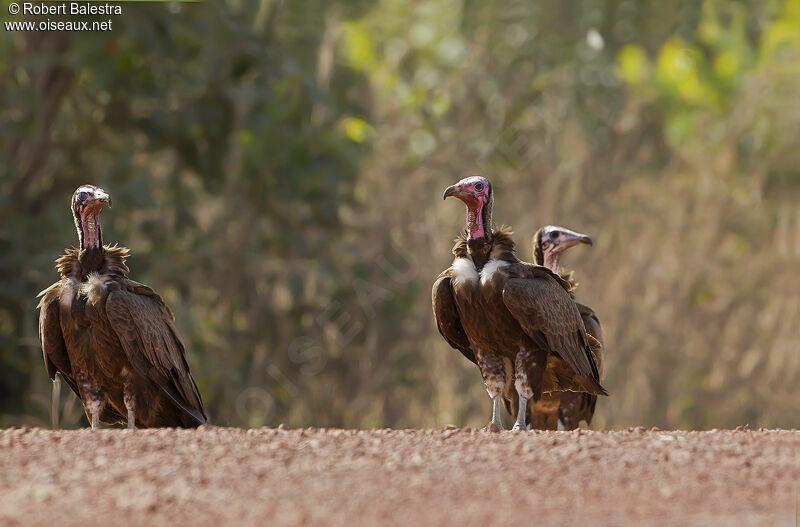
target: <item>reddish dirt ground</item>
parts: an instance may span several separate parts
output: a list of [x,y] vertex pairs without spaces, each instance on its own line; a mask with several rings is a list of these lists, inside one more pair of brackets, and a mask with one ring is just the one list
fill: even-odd
[[800,476],[800,431],[727,431],[687,432],[638,429],[614,432],[570,432],[492,433],[472,430],[303,430],[255,429],[145,430],[57,431],[22,429],[0,430],[0,525],[168,526],[279,525],[507,525],[512,523],[543,525],[796,525]]

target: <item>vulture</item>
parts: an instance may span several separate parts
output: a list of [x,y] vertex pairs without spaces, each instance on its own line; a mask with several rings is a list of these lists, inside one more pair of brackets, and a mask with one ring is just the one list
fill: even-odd
[[[596,395],[572,392],[553,392],[544,396],[534,405],[531,418],[532,428],[546,429],[571,430],[577,428],[581,420],[591,423],[597,400]],[[559,226],[544,226],[533,236],[533,254],[535,263],[546,267],[566,280],[572,283],[572,273],[560,273],[559,256],[568,248],[581,244],[593,245],[589,236]],[[602,329],[596,313],[589,307],[576,302],[580,314],[586,331],[590,338],[590,346],[593,351],[599,374],[603,375],[603,344]],[[511,401],[506,401],[507,408],[512,408]]]
[[130,249],[118,246],[103,245],[100,222],[100,215],[105,205],[111,206],[111,199],[103,189],[90,185],[82,185],[72,194],[71,207],[80,247],[68,249],[55,263],[61,279],[39,294],[39,333],[47,372],[53,380],[58,372],[83,403],[93,430],[103,423],[127,423],[128,428],[143,427],[196,427],[207,422],[200,394],[187,365],[184,346],[175,327],[173,314],[158,294],[148,287],[129,278],[126,262]]
[[482,176],[471,176],[444,190],[443,198],[455,197],[463,201],[467,208],[465,233],[455,241],[453,264],[437,277],[432,289],[432,306],[439,331],[448,343],[478,365],[493,406],[491,426],[501,429],[500,410],[503,399],[516,394],[518,409],[514,431],[529,429],[527,405],[529,400],[538,401],[544,393],[556,391],[574,391],[607,395],[599,380],[599,373],[577,306],[570,294],[571,284],[545,267],[521,261],[517,258],[511,231],[508,227],[492,228],[493,191],[490,182]]

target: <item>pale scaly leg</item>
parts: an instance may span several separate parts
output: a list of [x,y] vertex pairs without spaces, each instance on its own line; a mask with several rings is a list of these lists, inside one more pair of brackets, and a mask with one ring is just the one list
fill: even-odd
[[519,410],[518,414],[517,419],[511,431],[526,431],[530,430],[529,426],[526,422],[526,417],[527,403],[529,398],[527,398],[520,394],[519,399]]
[[499,395],[493,395],[492,398],[493,407],[491,424],[497,427],[498,431],[502,431],[503,429],[502,421],[500,416],[501,414],[501,407],[502,397]]
[[123,396],[125,406],[127,410],[128,416],[127,420],[128,422],[128,429],[132,430],[135,429],[135,396],[132,387],[130,383],[126,381],[123,388],[124,393]]
[[[517,355],[515,359],[515,387],[519,396],[519,410],[516,422],[511,431],[525,431],[530,430],[530,424],[526,422],[527,408],[528,400],[532,398],[536,395],[536,399],[541,396],[541,387],[543,368],[544,363],[538,365],[537,355],[533,352],[522,349]],[[529,372],[537,378],[529,379]],[[533,386],[537,386],[537,390],[534,390]]]
[[51,425],[52,429],[58,429],[60,419],[60,398],[61,388],[60,376],[56,374],[53,380],[51,403]]
[[502,393],[505,385],[506,375],[504,362],[502,358],[485,352],[481,350],[477,350],[476,357],[487,391],[493,402],[492,419],[491,424],[499,430],[503,430],[501,415]]

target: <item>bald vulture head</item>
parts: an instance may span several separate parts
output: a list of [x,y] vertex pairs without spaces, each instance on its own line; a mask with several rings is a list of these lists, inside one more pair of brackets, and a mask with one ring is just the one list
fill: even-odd
[[560,254],[568,248],[581,244],[592,245],[592,240],[589,236],[567,229],[563,227],[548,225],[537,231],[533,238],[534,254],[535,263],[547,267],[557,274],[559,271],[559,266],[558,259]]
[[469,240],[483,239],[488,240],[491,236],[491,218],[493,202],[492,186],[488,180],[481,176],[472,176],[463,179],[444,190],[443,199],[450,197],[455,197],[463,201],[467,208],[466,226]]
[[102,240],[99,217],[105,205],[111,206],[110,196],[101,188],[91,185],[83,185],[78,187],[72,197],[71,208],[80,243],[81,250],[93,248],[102,248]]

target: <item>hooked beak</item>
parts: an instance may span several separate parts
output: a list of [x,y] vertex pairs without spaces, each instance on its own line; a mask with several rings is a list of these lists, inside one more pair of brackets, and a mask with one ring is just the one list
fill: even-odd
[[106,192],[101,189],[97,189],[94,194],[94,202],[100,202],[106,204],[110,207],[112,206],[112,202],[110,196]]
[[564,249],[580,244],[585,244],[590,246],[594,245],[592,239],[587,235],[570,231],[567,231],[565,236],[560,245],[564,247]]
[[454,196],[458,197],[462,191],[461,187],[457,184],[458,185],[453,185],[445,189],[443,196],[443,200],[444,200],[449,197]]
[[98,188],[93,191],[81,204],[83,209],[86,210],[101,211],[105,205],[111,206],[111,198],[106,192]]

